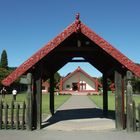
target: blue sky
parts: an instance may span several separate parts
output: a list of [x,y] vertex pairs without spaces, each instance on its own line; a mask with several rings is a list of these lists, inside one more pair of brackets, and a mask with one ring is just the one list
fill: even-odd
[[[0,54],[4,48],[8,54],[9,66],[18,66],[28,59],[29,57],[46,44],[52,39],[59,33],[75,20],[75,14],[80,11],[80,20],[88,26],[94,31],[110,43],[128,57],[135,62],[140,63],[140,0],[0,0]],[[85,71],[93,76],[100,76],[101,74],[96,69],[85,63],[71,64],[67,64],[67,65],[59,71],[61,75],[65,75],[76,68],[80,65]]]

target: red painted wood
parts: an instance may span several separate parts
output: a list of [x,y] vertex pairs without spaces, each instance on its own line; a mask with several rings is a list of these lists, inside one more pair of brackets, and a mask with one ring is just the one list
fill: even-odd
[[7,77],[2,81],[2,84],[6,86],[8,86],[12,83],[23,74],[27,72],[29,70],[34,68],[35,64],[39,61],[55,48],[62,42],[67,38],[73,33],[75,32],[77,33],[81,32],[82,33],[95,43],[107,53],[115,59],[120,63],[122,64],[122,69],[125,68],[129,70],[139,77],[140,77],[140,67],[134,63],[128,58],[119,51],[106,41],[102,38],[99,36],[84,24],[79,20],[79,15],[77,15],[76,18],[75,22],[73,23],[69,26],[62,32],[56,37],[52,40],[46,45],[37,52],[21,65]]
[[81,24],[81,32],[85,35],[95,43],[107,53],[113,57],[115,59],[122,64],[122,70],[125,67],[126,68],[132,72],[139,77],[140,77],[140,67],[133,62],[119,51],[110,44],[105,40],[98,35],[85,25],[82,22]]
[[[84,74],[82,75],[84,75],[90,79],[94,84],[95,82],[95,86],[96,88],[97,89],[93,90],[94,92],[98,92],[98,85],[102,87],[101,82],[100,84],[97,78],[94,78],[89,75],[83,70],[79,67],[78,68],[67,76],[63,79],[62,78],[62,83],[65,84],[63,83],[75,74],[78,73],[77,75],[77,79],[78,83],[77,81],[78,85],[78,91],[80,91],[81,93],[80,88],[80,72]],[[86,91],[82,90],[82,92],[85,92],[91,91],[92,92],[92,90],[84,90]],[[67,90],[70,91],[72,90]],[[63,89],[62,90],[63,92]]]
[[[79,66],[76,70],[71,73],[66,77],[63,79],[63,83],[68,79],[74,75],[75,73],[80,72],[82,73],[92,81],[95,83],[96,83],[96,79],[91,77],[92,76],[88,75],[84,70],[82,70]],[[101,84],[100,83],[100,85],[101,85]]]

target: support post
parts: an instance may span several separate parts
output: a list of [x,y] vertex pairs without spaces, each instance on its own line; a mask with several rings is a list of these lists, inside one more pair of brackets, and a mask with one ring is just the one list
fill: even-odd
[[51,74],[50,79],[50,111],[53,116],[54,114],[54,74]]
[[107,116],[108,114],[108,97],[107,88],[108,90],[107,81],[107,75],[105,74],[103,74],[103,112],[104,116]]
[[18,131],[20,123],[19,120],[19,114],[20,106],[17,102],[16,107],[16,128]]
[[36,113],[37,117],[37,129],[41,129],[42,117],[42,85],[41,72],[39,68],[40,67],[36,67],[39,69],[36,69],[35,76],[36,90],[36,105],[37,109],[36,112],[37,114]]
[[11,106],[11,129],[13,129],[14,125],[14,101],[12,99]]
[[24,100],[22,108],[22,130],[24,130],[25,126],[25,113],[26,105]]
[[127,130],[128,132],[132,132],[133,130],[133,99],[132,95],[133,91],[131,83],[132,77],[133,76],[131,72],[129,71],[127,71],[127,85],[126,100],[126,110],[127,114],[126,112],[127,116],[127,122],[126,120],[127,124]]
[[26,122],[27,130],[32,130],[32,86],[31,88],[32,75],[33,74],[29,73],[27,75],[29,83],[28,82],[27,96],[27,117],[26,121],[27,123]]
[[8,129],[8,107],[9,107],[7,103],[5,103],[5,129]]
[[115,108],[116,124],[116,129],[118,130],[122,130],[124,127],[124,100],[123,102],[124,98],[124,94],[123,96],[124,92],[124,87],[122,76],[119,72],[115,71]]
[[135,132],[137,129],[136,122],[137,124],[136,119],[136,107],[134,99],[133,102],[133,131]]

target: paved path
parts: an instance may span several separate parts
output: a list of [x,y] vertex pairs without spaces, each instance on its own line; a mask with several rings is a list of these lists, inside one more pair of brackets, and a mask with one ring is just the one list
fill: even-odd
[[[69,122],[70,120],[70,123],[67,123],[68,125],[73,127],[73,128],[79,125],[83,128],[85,128],[85,124],[83,123],[88,122],[89,127],[90,126],[95,126],[96,129],[88,130],[84,131],[79,129],[78,131],[72,131],[70,128],[68,132],[65,126],[65,130],[59,131],[59,129],[54,129],[55,127],[50,126],[42,130],[30,131],[10,130],[0,130],[0,140],[110,140],[125,140],[123,139],[130,140],[139,140],[140,138],[140,134],[139,132],[131,133],[127,133],[126,131],[104,130],[96,131],[100,121],[99,122],[98,120],[96,125],[95,122],[97,121],[91,120],[90,121],[90,117],[97,116],[93,119],[97,120],[100,114],[101,116],[101,112],[88,98],[83,96],[83,97],[77,96],[79,97],[74,97],[72,96],[64,105],[59,108],[54,117],[54,119],[57,114],[59,118],[55,119],[56,123],[53,122],[53,125],[60,124],[57,126],[63,126],[64,123],[65,125],[67,121]],[[71,124],[71,121],[74,121],[73,126]],[[81,112],[80,117],[78,112]],[[102,128],[104,124],[105,123],[102,123]],[[96,107],[93,110],[92,107]],[[100,119],[104,119],[102,117],[102,115]],[[68,109],[67,111],[64,109]],[[94,113],[95,110],[96,113]],[[109,121],[104,121],[107,122]],[[93,124],[90,123],[92,122]]]
[[88,97],[89,96],[71,96],[71,98],[60,107],[55,114],[55,115],[48,120],[47,121],[44,126],[47,126],[43,129],[52,130],[60,130],[64,131],[81,130],[108,130],[112,129],[111,130],[115,128],[115,124],[114,120],[105,118],[101,115],[103,114],[101,109],[98,108]]

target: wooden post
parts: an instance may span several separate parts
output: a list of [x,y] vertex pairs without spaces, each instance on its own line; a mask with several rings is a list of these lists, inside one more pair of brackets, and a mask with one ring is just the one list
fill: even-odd
[[139,120],[138,127],[139,132],[140,130],[140,102],[138,105],[138,122]]
[[18,131],[19,127],[19,112],[20,106],[17,102],[16,107],[16,128]]
[[26,127],[27,125],[27,130],[32,130],[32,85],[31,87],[32,81],[31,83],[32,79],[32,74],[30,73],[28,73],[27,76],[30,82],[28,83],[27,96],[27,115],[26,120],[27,118],[26,123],[27,121]]
[[126,82],[125,84],[126,79],[127,78],[123,76],[122,79],[122,119],[123,123],[122,121],[123,125],[123,129],[127,128],[126,127],[126,123],[125,112],[125,99],[124,101],[125,97],[125,86]]
[[0,131],[2,129],[2,125],[3,115],[3,103],[1,99],[0,104]]
[[133,102],[133,114],[132,112],[133,116],[133,130],[135,133],[136,129],[136,107],[134,99]]
[[54,74],[51,74],[50,79],[50,111],[53,116],[54,114]]
[[123,89],[124,90],[122,82],[123,80],[122,81],[122,76],[119,72],[115,71],[115,109],[116,123],[116,129],[118,130],[122,130],[124,127],[124,104],[123,100],[124,96],[123,93],[124,93]]
[[42,82],[41,75],[41,71],[39,66],[37,66],[34,74],[34,80],[35,88],[34,86],[35,90],[33,93],[34,95],[35,93],[34,98],[35,96],[34,100],[33,105],[34,103],[34,115],[36,116],[33,116],[37,118],[36,119],[35,121],[37,121],[36,124],[35,129],[37,126],[37,129],[41,129],[42,117]]
[[107,78],[106,74],[103,74],[103,112],[104,116],[107,116],[108,112],[108,91],[107,93],[108,89],[107,82]]
[[14,127],[14,101],[12,99],[11,106],[11,129],[15,128]]
[[22,128],[24,131],[25,125],[25,113],[26,105],[24,100],[22,108]]
[[5,129],[8,129],[8,105],[9,104],[5,103]]
[[130,103],[128,103],[127,107],[128,111],[127,112],[128,114],[127,115],[129,119],[129,121],[127,123],[127,131],[129,132],[133,132],[133,106],[132,102]]
[[37,96],[37,129],[41,129],[42,117],[42,91],[41,87],[42,89],[42,84],[41,77],[38,77],[40,78],[36,80],[36,87],[37,89],[36,90],[37,94],[36,92]]
[[133,103],[132,93],[133,91],[131,83],[132,77],[132,73],[129,71],[127,71],[127,78],[126,76],[127,80],[127,84],[126,99],[126,109],[127,119],[126,123],[127,121],[126,127],[127,125],[127,131],[129,132],[133,131],[133,128],[132,121],[133,123],[132,116],[133,118],[132,114],[133,116],[133,112],[132,110],[131,112],[131,107],[133,111],[133,104],[132,101]]

